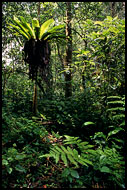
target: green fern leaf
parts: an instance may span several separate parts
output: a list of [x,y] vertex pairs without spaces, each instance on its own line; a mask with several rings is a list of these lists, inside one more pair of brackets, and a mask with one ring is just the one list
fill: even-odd
[[88,142],[84,142],[80,143],[80,146],[83,146],[89,144]]
[[64,140],[64,144],[77,144],[81,142],[82,141],[78,138],[80,137],[73,137],[65,135],[63,135],[67,138]]
[[120,125],[120,127],[123,126],[125,126],[125,121],[123,121]]
[[79,167],[77,163],[70,154],[67,154],[67,156],[71,163],[72,163],[77,167]]
[[121,99],[121,97],[117,96],[111,96],[107,97],[107,99]]
[[115,107],[117,108],[112,108],[106,110],[108,111],[125,111],[125,108],[123,107]]
[[76,140],[80,138],[78,137],[73,137],[66,135],[64,135],[66,139],[67,140],[63,140],[65,141]]
[[118,101],[112,101],[106,103],[108,104],[124,104],[124,102],[120,100]]
[[54,151],[55,153],[59,153],[59,151],[53,147],[54,148],[50,148],[50,151]]
[[80,163],[82,165],[84,165],[88,167],[88,163],[87,165],[85,162],[80,159],[80,157],[77,159],[75,160]]
[[58,163],[60,155],[58,152],[56,155],[56,165]]
[[[95,146],[93,145],[87,145],[83,147],[83,151],[87,152],[86,151],[87,149],[92,148]],[[80,148],[80,145],[79,146]]]
[[63,153],[63,151],[57,146],[53,147],[55,148],[61,153]]
[[125,118],[125,115],[124,114],[118,114],[120,115],[115,115],[114,114],[113,119],[120,119]]
[[68,165],[67,160],[65,153],[62,153],[61,156],[61,158],[66,166]]
[[68,145],[71,144],[77,144],[77,141],[69,141],[71,142],[67,142],[63,143]]
[[97,152],[95,150],[89,149],[88,148],[87,152],[94,155],[97,155]]
[[68,146],[67,147],[68,152],[69,151],[72,156],[74,156],[73,150]]
[[69,154],[69,153],[64,146],[61,145],[61,147],[65,153]]
[[118,129],[116,129],[110,132],[109,132],[107,137],[109,137],[121,131],[122,130],[124,129],[120,128]]
[[57,151],[58,152],[50,151],[50,157],[53,157],[55,159],[56,163],[57,164],[59,160],[60,156],[60,153]]
[[73,149],[74,155],[76,157],[78,157],[78,151],[75,149]]
[[56,153],[54,151],[50,150],[50,157],[52,157],[56,159]]
[[80,160],[87,164],[92,165],[94,164],[90,161],[91,160],[85,159],[81,157]]

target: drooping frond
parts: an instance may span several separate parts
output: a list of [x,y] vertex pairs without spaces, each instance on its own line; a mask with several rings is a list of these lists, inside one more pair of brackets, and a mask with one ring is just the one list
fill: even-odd
[[[23,30],[19,27],[10,23],[10,26],[12,26],[12,28],[9,29],[14,32],[13,33],[15,35],[14,31],[16,31],[16,36],[18,34],[22,35],[24,37],[24,39],[26,39],[26,40],[30,40],[31,36],[28,34],[27,30],[25,31],[25,29]],[[15,30],[13,31],[13,30]],[[13,29],[12,28],[13,28]]]

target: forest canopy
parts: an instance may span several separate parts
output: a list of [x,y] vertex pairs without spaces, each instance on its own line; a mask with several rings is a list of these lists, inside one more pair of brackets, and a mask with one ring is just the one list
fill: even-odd
[[2,130],[2,187],[5,188],[107,188],[125,188],[125,2],[2,2]]

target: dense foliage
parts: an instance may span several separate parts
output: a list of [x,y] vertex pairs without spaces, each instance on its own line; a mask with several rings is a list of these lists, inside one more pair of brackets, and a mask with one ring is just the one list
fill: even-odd
[[[125,6],[124,2],[71,2],[72,56],[72,64],[65,68],[65,56],[68,45],[65,36],[66,14],[67,8],[65,2],[3,2],[2,7],[2,48],[3,52],[2,67],[2,168],[2,187],[5,188],[102,188],[108,188],[112,187],[114,189],[125,188],[125,27],[124,12]],[[33,114],[32,108],[33,100],[35,97],[34,86],[36,77],[29,77],[29,64],[25,64],[24,59],[24,44],[28,43],[32,38],[36,44],[38,40],[37,33],[34,26],[38,23],[38,19],[43,27],[43,32],[46,32],[43,39],[43,43],[35,53],[34,60],[32,54],[26,51],[26,58],[32,55],[31,61],[34,67],[38,66],[35,62],[46,61],[46,45],[44,42],[50,45],[50,54],[48,53],[48,62],[50,69],[49,74],[45,69],[45,81],[48,73],[50,80],[50,85],[45,83],[44,79],[41,75],[37,77],[37,114]],[[27,28],[33,26],[28,24],[34,22],[33,27],[33,37],[24,41],[24,35],[18,26],[18,33],[14,33],[13,29],[17,27],[15,23],[22,24],[28,23],[25,35],[30,35]],[[69,98],[65,96],[67,85],[65,77],[71,70],[71,78],[72,94]],[[55,26],[44,28],[49,21],[49,25],[53,22]],[[36,71],[32,69],[32,76],[37,75]],[[23,21],[15,20],[19,17]],[[12,24],[13,17],[16,22]],[[58,31],[63,31],[59,34],[58,35]],[[32,50],[32,45],[29,45]]]

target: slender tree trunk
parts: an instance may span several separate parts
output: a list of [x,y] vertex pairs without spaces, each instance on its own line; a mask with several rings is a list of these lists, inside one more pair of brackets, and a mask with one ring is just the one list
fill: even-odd
[[[37,82],[35,81],[34,85],[34,89],[33,102],[33,115],[36,115],[37,113]],[[38,19],[40,23],[40,2],[38,2]]]
[[38,19],[40,23],[40,2],[38,2],[38,12],[37,16],[38,14]]
[[35,80],[34,89],[33,102],[33,115],[36,115],[37,113],[37,85]]
[[111,12],[111,16],[114,17],[115,15],[115,8],[116,2],[110,2]]
[[71,84],[72,76],[71,71],[72,55],[72,38],[71,23],[71,16],[72,18],[71,9],[71,2],[66,2],[66,52],[64,66],[66,70],[65,75],[65,97],[67,98],[71,96],[72,96],[72,82]]

